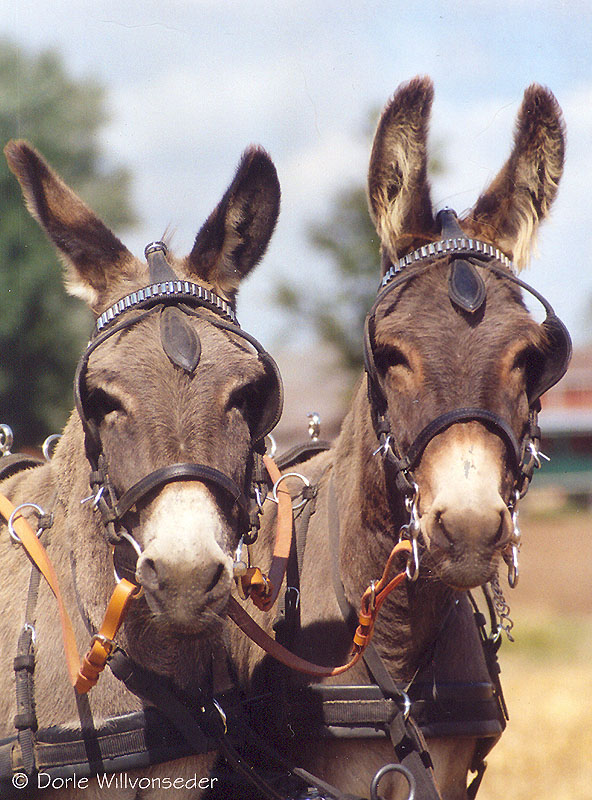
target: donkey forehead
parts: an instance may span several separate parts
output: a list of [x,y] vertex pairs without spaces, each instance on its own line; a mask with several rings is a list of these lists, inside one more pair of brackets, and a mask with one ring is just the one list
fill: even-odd
[[512,344],[540,346],[544,345],[542,329],[533,319],[525,307],[520,294],[515,287],[486,272],[483,276],[486,289],[486,299],[482,309],[473,315],[454,307],[448,292],[448,264],[434,267],[404,284],[385,297],[377,310],[375,342],[379,346],[406,342],[422,350],[426,348],[435,355],[441,350],[441,345],[452,340],[456,345],[455,352],[464,347],[476,348],[483,351],[505,349]]
[[[159,378],[166,381],[165,376],[182,372],[179,367],[174,365],[165,352],[161,336],[159,314],[154,314],[107,340],[90,358],[87,377],[90,383],[99,380],[128,382],[138,376]],[[194,331],[201,345],[201,351],[195,374],[200,381],[206,376],[210,384],[239,385],[254,381],[262,377],[265,371],[258,357],[239,338],[208,323],[206,311],[203,318],[187,316],[186,323]]]

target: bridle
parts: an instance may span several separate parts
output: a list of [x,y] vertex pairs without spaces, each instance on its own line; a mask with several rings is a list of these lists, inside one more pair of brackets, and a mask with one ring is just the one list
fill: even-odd
[[[237,515],[237,539],[253,542],[258,532],[260,507],[267,490],[267,477],[262,464],[262,457],[265,451],[265,437],[278,422],[283,406],[283,386],[278,368],[272,357],[255,338],[241,329],[231,304],[203,286],[178,278],[166,260],[167,248],[163,242],[153,242],[147,246],[145,252],[149,267],[151,284],[122,298],[99,316],[89,343],[77,366],[74,383],[75,404],[84,430],[86,455],[91,467],[90,479],[93,503],[100,513],[106,537],[111,545],[119,544],[124,537],[122,527],[127,513],[150,493],[174,481],[183,480],[198,480],[214,486],[230,503]],[[250,456],[245,475],[245,485],[241,488],[234,479],[210,465],[192,462],[174,463],[156,469],[123,491],[117,491],[111,482],[99,428],[90,411],[90,396],[86,381],[86,375],[90,357],[106,341],[157,313],[161,315],[161,343],[170,360],[185,372],[192,372],[199,360],[201,346],[195,334],[184,321],[184,317],[198,317],[219,329],[239,337],[254,349],[265,370],[265,400],[251,432]],[[179,311],[180,319],[167,321],[167,315],[172,308]]]
[[[571,340],[567,329],[550,304],[541,294],[514,274],[512,261],[492,245],[466,236],[459,224],[454,210],[446,209],[438,214],[442,239],[421,247],[392,264],[382,280],[377,298],[366,318],[364,332],[364,357],[372,422],[379,444],[375,454],[381,453],[396,487],[404,495],[410,519],[405,531],[416,545],[419,534],[418,509],[418,488],[414,472],[426,447],[433,438],[453,424],[472,421],[482,424],[503,440],[510,458],[514,481],[508,506],[512,514],[517,535],[516,516],[516,502],[526,494],[535,468],[540,467],[539,452],[541,433],[538,421],[541,395],[560,380],[567,370],[572,352]],[[375,362],[375,334],[376,312],[388,294],[410,282],[433,267],[434,261],[450,258],[448,291],[451,302],[467,314],[472,314],[482,307],[486,297],[486,286],[476,267],[485,269],[528,292],[538,300],[545,310],[546,316],[541,325],[543,337],[547,342],[544,365],[528,392],[529,418],[519,439],[507,419],[484,407],[460,407],[447,412],[430,421],[418,434],[406,450],[402,447],[389,417],[386,393]],[[517,541],[508,557],[510,583],[517,581]],[[409,577],[417,577],[418,558],[414,557],[415,564]]]

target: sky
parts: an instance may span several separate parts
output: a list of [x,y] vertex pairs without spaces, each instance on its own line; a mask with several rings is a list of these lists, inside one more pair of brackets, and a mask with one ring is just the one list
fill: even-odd
[[592,269],[589,188],[592,183],[592,57],[588,38],[592,27],[592,3],[587,0],[447,0],[420,2],[325,0],[177,0],[173,2],[118,0],[52,0],[0,0],[0,36],[16,42],[27,55],[49,48],[58,49],[71,76],[97,78],[106,89],[109,117],[100,135],[107,166],[127,165],[134,175],[133,202],[140,222],[135,229],[117,233],[137,256],[169,226],[175,231],[174,246],[179,255],[189,250],[197,230],[225,191],[246,145],[260,143],[275,161],[282,189],[282,208],[276,232],[264,261],[242,287],[237,308],[242,325],[271,348],[278,342],[307,339],[270,301],[277,281],[291,279],[315,297],[331,298],[338,280],[329,263],[308,245],[307,229],[328,221],[335,198],[341,190],[365,183],[370,150],[369,121],[391,97],[399,84],[418,74],[430,74],[436,86],[430,137],[444,160],[447,170],[431,182],[435,207],[469,208],[509,155],[514,122],[525,88],[534,81],[550,87],[564,111],[568,140],[566,167],[553,213],[539,235],[538,255],[524,277],[547,297],[570,329],[577,345],[589,340],[592,323]]

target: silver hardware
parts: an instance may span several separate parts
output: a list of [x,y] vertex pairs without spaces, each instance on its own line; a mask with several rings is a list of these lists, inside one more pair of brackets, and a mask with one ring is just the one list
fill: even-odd
[[409,790],[406,800],[415,800],[416,792],[416,781],[414,776],[408,768],[401,764],[390,763],[385,765],[377,771],[372,780],[370,790],[370,796],[371,800],[381,800],[378,791],[379,783],[386,774],[390,772],[398,772],[402,774],[408,782]]
[[197,297],[201,300],[213,305],[229,318],[233,324],[238,325],[238,320],[231,305],[212,292],[197,285],[189,283],[190,291],[183,290],[179,282],[170,281],[152,284],[139,291],[130,294],[121,299],[100,315],[96,322],[94,335],[98,334],[103,328],[125,311],[143,301],[161,297],[178,296]]
[[538,449],[534,442],[530,441],[528,448],[535,461],[536,468],[541,468],[541,458],[548,462],[552,461],[548,456]]
[[[138,558],[142,555],[142,551],[140,546],[133,536],[132,536],[126,531],[122,531],[120,534],[121,538],[125,539],[133,548]],[[116,583],[120,583],[122,579],[119,575],[114,565],[113,571]],[[138,595],[134,595],[137,597]]]
[[508,568],[508,582],[511,589],[515,588],[517,586],[519,578],[519,572],[518,555],[519,549],[518,545],[514,544],[511,547],[511,555],[507,562]]
[[376,581],[372,580],[370,584],[370,609],[373,613],[375,611],[376,603]]
[[517,272],[514,264],[508,257],[490,244],[464,237],[442,240],[427,247],[423,246],[401,258],[391,267],[382,280],[380,286],[384,287],[402,270],[411,265],[428,258],[446,255],[454,252],[477,253],[485,255],[500,261],[503,265],[515,273]]
[[51,461],[56,446],[58,442],[61,438],[61,434],[52,434],[45,439],[42,446],[42,452],[44,457],[47,462]]
[[82,505],[92,500],[93,502],[93,507],[96,509],[105,491],[105,487],[101,486],[95,494],[92,494],[87,497],[83,498],[80,502],[81,506]]
[[309,436],[313,442],[318,441],[320,434],[320,428],[321,420],[320,415],[316,412],[312,412],[307,415],[309,421],[308,426],[308,432]]
[[[17,544],[22,544],[22,541],[14,529],[14,523],[16,515],[20,513],[23,508],[32,508],[38,515],[40,517],[44,516],[44,512],[42,508],[35,503],[27,502],[16,507],[11,514],[8,520],[8,530],[11,537]],[[38,528],[36,533],[38,539],[39,538],[43,530],[42,528]]]
[[[277,494],[278,488],[282,481],[290,477],[299,478],[307,488],[310,486],[310,481],[302,474],[295,472],[289,472],[281,476],[274,484],[272,491],[272,497],[270,498],[273,502],[278,503],[278,498]],[[294,511],[300,508],[308,502],[308,498],[304,497],[302,500],[292,506]]]
[[497,573],[490,582],[490,585],[492,590],[495,609],[498,617],[498,626],[497,630],[491,637],[493,641],[498,641],[504,632],[511,643],[515,641],[511,633],[514,624],[510,616],[510,608],[504,597],[499,581]]
[[242,554],[244,542],[244,536],[241,536],[236,549],[233,561],[233,573],[235,579],[243,576],[247,573],[248,565],[242,558]]
[[275,438],[269,432],[265,437],[266,440],[269,440],[270,445],[269,450],[269,455],[273,458],[277,451],[277,444]]
[[419,488],[417,484],[412,483],[413,494],[405,498],[405,502],[406,508],[409,514],[409,522],[401,527],[399,535],[399,540],[408,539],[411,541],[412,549],[407,561],[406,570],[407,579],[412,582],[416,581],[419,575],[419,553],[418,538],[421,531],[420,519],[418,506],[419,500]]
[[31,624],[27,622],[23,625],[23,631],[30,631],[32,644],[35,645],[37,640],[36,637],[36,631],[35,627]]
[[390,448],[391,438],[392,438],[390,432],[385,438],[382,444],[381,444],[373,451],[372,455],[375,456],[380,453],[385,459]]
[[14,438],[12,429],[6,424],[0,424],[0,456],[7,456],[11,454],[11,448],[13,444]]
[[418,542],[417,538],[411,538],[412,552],[408,559],[405,572],[408,580],[411,582],[415,582],[419,575],[419,557]]
[[515,491],[513,500],[508,507],[511,513],[513,529],[510,545],[510,553],[503,552],[503,556],[508,568],[508,582],[511,589],[517,586],[519,578],[519,570],[518,557],[521,541],[521,533],[519,528],[518,519],[519,514],[518,509],[518,503],[520,496],[519,492]]
[[254,490],[255,498],[259,512],[263,512],[263,506],[264,500],[259,486],[254,485]]

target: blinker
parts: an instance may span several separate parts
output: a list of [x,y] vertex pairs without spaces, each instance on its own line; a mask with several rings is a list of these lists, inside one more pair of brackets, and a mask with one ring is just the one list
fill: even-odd
[[161,341],[164,351],[172,363],[181,368],[190,374],[195,370],[201,355],[201,346],[200,339],[187,320],[185,314],[178,308],[168,306],[162,309],[160,316],[160,329]]
[[484,282],[473,264],[464,259],[455,259],[451,262],[448,285],[449,296],[453,303],[465,311],[472,313],[480,309],[486,299],[486,290]]
[[[198,335],[189,324],[184,314],[178,307],[167,306],[162,309],[160,316],[160,331],[162,347],[171,362],[191,374],[195,369],[199,361],[201,353],[201,345]],[[166,245],[160,241],[155,241],[146,246],[145,255],[148,263],[150,279],[153,284],[160,282],[177,281],[178,277],[166,259],[167,249]]]

